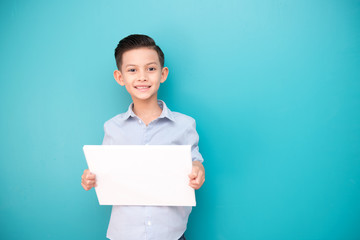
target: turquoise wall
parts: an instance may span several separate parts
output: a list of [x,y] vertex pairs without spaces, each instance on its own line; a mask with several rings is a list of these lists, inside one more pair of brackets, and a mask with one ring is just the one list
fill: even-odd
[[204,157],[207,175],[204,187],[196,193],[198,206],[194,209],[189,222],[187,237],[191,240],[211,239],[218,240],[242,239],[246,240],[317,239],[360,239],[360,2],[354,0],[334,1],[285,0],[161,1],[17,1],[0,2],[0,111],[0,147],[0,239],[104,239],[111,210],[109,206],[99,206],[94,190],[87,192],[81,188],[80,177],[86,165],[82,150],[83,144],[101,144],[103,136],[103,123],[113,116],[126,110],[131,100],[124,90],[113,80],[112,73],[115,68],[113,52],[119,40],[130,33],[143,33],[152,36],[163,49],[170,72],[169,79],[161,86],[160,95],[172,109],[195,117],[200,138],[200,149]]

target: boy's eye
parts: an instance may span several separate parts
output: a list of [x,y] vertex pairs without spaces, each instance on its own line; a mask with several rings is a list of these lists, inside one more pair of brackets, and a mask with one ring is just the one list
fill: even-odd
[[135,72],[136,70],[132,68],[127,70],[129,71],[127,72]]
[[157,69],[155,67],[151,67],[147,70],[151,71],[155,71]]

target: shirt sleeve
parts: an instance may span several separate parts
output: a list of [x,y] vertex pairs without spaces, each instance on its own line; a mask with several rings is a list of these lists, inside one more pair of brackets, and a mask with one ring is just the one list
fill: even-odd
[[190,119],[192,120],[190,125],[187,130],[187,134],[188,144],[191,145],[191,149],[192,161],[198,161],[202,162],[204,161],[202,156],[199,151],[199,147],[198,144],[199,140],[199,136],[196,130],[196,123],[194,119]]
[[113,143],[113,141],[109,133],[107,123],[105,123],[104,126],[104,136],[103,140],[102,145],[112,145]]

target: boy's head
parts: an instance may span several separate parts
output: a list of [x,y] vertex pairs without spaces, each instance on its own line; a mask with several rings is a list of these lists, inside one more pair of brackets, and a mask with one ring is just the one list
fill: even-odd
[[167,67],[164,67],[164,55],[160,48],[155,43],[153,39],[145,35],[130,35],[120,41],[115,51],[115,56],[118,69],[114,71],[114,78],[120,86],[124,86],[133,99],[133,101],[152,101],[157,102],[157,92],[160,86],[160,84],[166,81],[169,71]]
[[120,41],[117,46],[115,50],[115,56],[117,68],[121,71],[122,61],[123,54],[127,51],[140,48],[149,48],[154,50],[158,53],[159,60],[161,67],[164,67],[164,55],[162,51],[159,46],[156,45],[154,40],[150,37],[146,35],[137,34],[133,34],[126,37],[121,40]]

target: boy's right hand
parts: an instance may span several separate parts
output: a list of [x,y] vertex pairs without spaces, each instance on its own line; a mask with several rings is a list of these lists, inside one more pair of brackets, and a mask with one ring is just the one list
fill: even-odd
[[95,174],[91,173],[88,168],[83,172],[81,184],[83,188],[87,191],[96,186],[96,178]]

